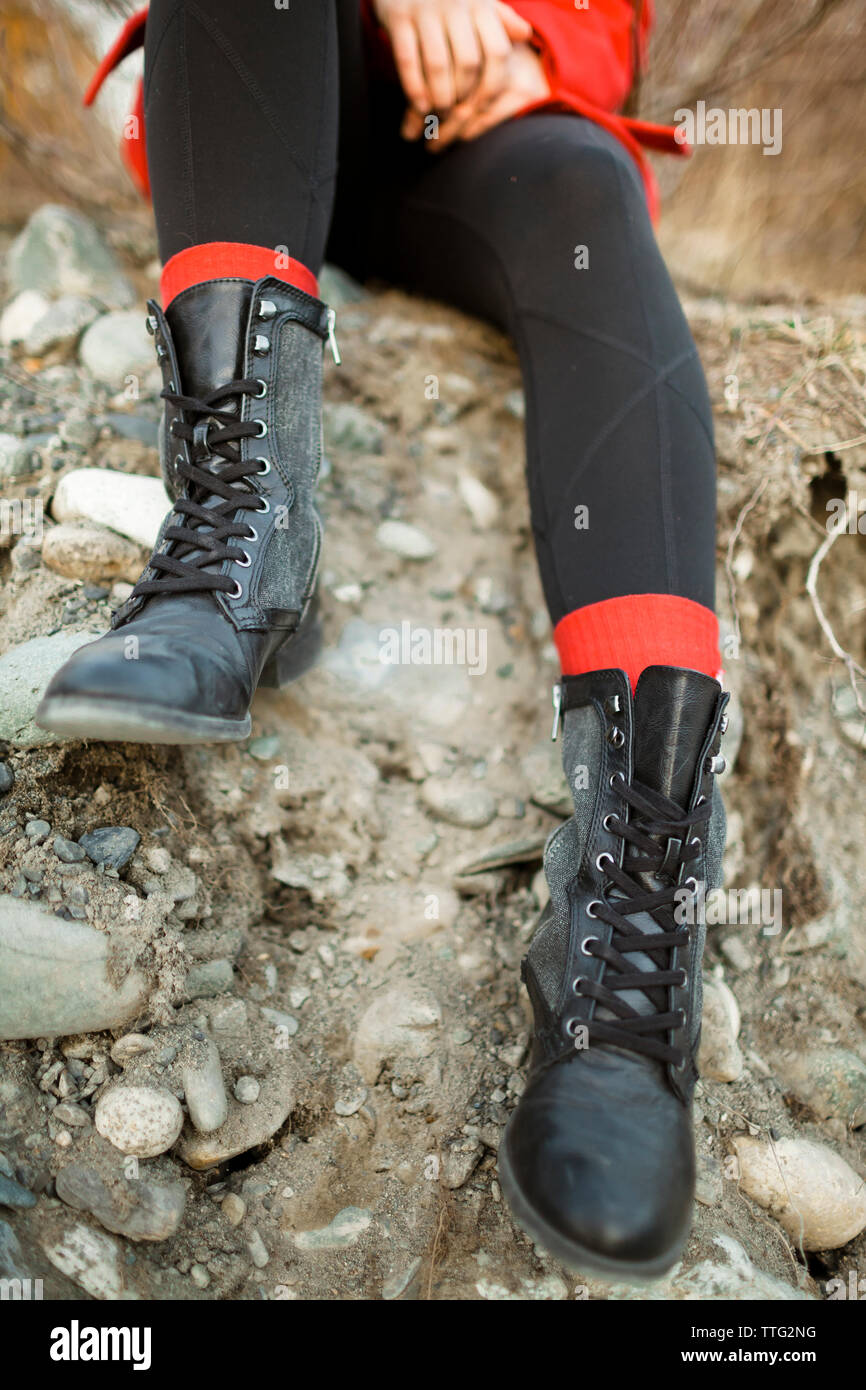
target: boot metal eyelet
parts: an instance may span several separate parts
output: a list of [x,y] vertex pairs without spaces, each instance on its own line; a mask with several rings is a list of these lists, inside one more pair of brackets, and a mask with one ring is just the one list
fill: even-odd
[[625,741],[625,735],[621,729],[617,726],[613,726],[608,733],[608,740],[612,746],[618,749],[624,745]]
[[226,597],[231,600],[235,600],[241,597],[243,592],[243,588],[239,581],[235,580],[235,584],[233,590],[226,591]]
[[614,772],[609,779],[609,786],[614,789],[620,784],[625,782],[622,772]]
[[253,461],[256,462],[261,466],[257,469],[257,474],[260,476],[264,476],[271,472],[271,464],[269,460],[263,457],[259,457]]
[[[588,945],[592,944],[594,942],[598,942],[598,938],[594,936],[587,936],[582,941],[580,947],[581,953],[588,957],[591,957],[591,953],[586,949]],[[591,916],[595,914],[587,914]]]
[[577,976],[572,983],[572,989],[575,994],[576,995],[580,996],[580,986],[587,977],[581,976]]
[[264,505],[257,507],[255,510],[257,514],[266,514],[270,512],[270,502],[268,498],[264,497],[260,497],[260,500]]
[[273,317],[277,311],[276,306],[271,300],[262,300],[259,305],[258,310],[258,316],[265,321]]
[[619,821],[619,816],[615,814],[611,813],[606,815],[603,820],[603,828],[611,833],[614,829],[613,824],[614,821]]
[[266,422],[262,420],[257,420],[254,422],[257,426],[257,435],[254,437],[263,438],[268,434],[268,426]]
[[270,340],[263,335],[257,334],[254,339],[253,348],[254,353],[261,356],[266,355],[270,349]]
[[[253,399],[259,399],[264,398],[267,394],[268,387],[267,386],[267,382],[262,378],[256,378],[260,388],[259,392],[253,393]],[[257,422],[261,424],[262,422]]]
[[577,1018],[570,1018],[565,1025],[565,1031],[569,1036],[574,1037],[576,1034],[577,1030],[581,1025],[581,1021]]
[[683,970],[681,973],[683,978],[677,987],[683,989],[687,988],[689,981],[689,976],[687,971]]
[[248,534],[243,538],[251,542],[254,542],[258,540],[258,533],[255,527],[249,524],[247,527]]
[[250,566],[252,562],[252,557],[244,550],[242,553],[243,558],[233,558],[233,562],[240,567],[246,568]]
[[607,852],[602,852],[597,857],[595,861],[595,866],[600,872],[604,872],[606,866],[615,864],[611,854]]

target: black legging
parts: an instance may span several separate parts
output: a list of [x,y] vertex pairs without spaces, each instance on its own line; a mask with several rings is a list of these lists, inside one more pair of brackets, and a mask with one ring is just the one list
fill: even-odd
[[[145,102],[149,165],[161,255],[165,259],[189,245],[222,240],[283,247],[316,272],[326,256],[359,275],[376,273],[484,317],[510,332],[518,348],[526,396],[526,440],[532,524],[545,593],[553,622],[582,605],[629,594],[671,593],[714,606],[715,472],[711,409],[697,352],[651,228],[641,181],[630,157],[616,139],[589,121],[567,113],[537,112],[435,156],[398,136],[404,100],[397,85],[366,73],[357,0],[292,0],[287,10],[261,0],[152,0],[146,33]],[[576,269],[577,247],[587,247],[588,268]]]

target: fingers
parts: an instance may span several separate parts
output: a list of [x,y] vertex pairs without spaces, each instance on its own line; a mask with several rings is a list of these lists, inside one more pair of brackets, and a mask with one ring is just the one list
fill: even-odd
[[430,141],[430,151],[435,154],[445,149],[456,139],[462,137],[462,132],[468,121],[480,114],[474,101],[468,101],[455,107],[446,120],[441,122],[435,140]]
[[426,118],[410,105],[406,111],[401,127],[401,136],[405,139],[411,141],[419,139],[423,132]]
[[481,109],[500,94],[506,85],[508,73],[508,61],[511,53],[512,43],[497,12],[485,6],[477,9],[474,15],[477,33],[482,47],[484,61],[481,75],[474,93],[475,104]]
[[418,32],[412,18],[405,16],[394,20],[390,33],[393,55],[402,87],[407,98],[416,111],[422,114],[431,109],[432,101],[425,77],[422,63]]
[[[389,30],[394,58],[400,81],[411,107],[422,115],[435,110],[450,119],[456,108],[470,99],[476,111],[486,108],[507,87],[509,58],[515,44],[525,42],[532,34],[531,26],[501,0],[465,0],[465,4],[447,0],[387,5],[385,0],[378,0],[377,7]],[[413,121],[403,130],[408,138],[417,138],[416,128]]]
[[477,88],[483,65],[482,51],[477,32],[468,8],[454,7],[447,14],[446,22],[448,39],[453,60],[457,104],[464,100]]
[[505,91],[484,110],[474,112],[462,125],[455,137],[465,141],[476,139],[514,115],[526,104],[525,94],[512,91]]
[[497,9],[508,37],[514,42],[528,42],[532,37],[534,32],[531,24],[512,9],[511,5],[498,0]]
[[448,37],[441,14],[422,9],[418,14],[417,27],[427,85],[431,100],[431,108],[440,111],[450,110],[456,100],[456,83]]

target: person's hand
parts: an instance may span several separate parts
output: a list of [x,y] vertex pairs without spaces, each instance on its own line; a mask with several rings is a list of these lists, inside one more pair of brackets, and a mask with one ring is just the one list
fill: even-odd
[[532,36],[532,27],[502,0],[372,0],[377,17],[389,35],[397,71],[412,112],[419,117],[434,112],[444,115],[473,96],[485,108],[505,90],[509,58],[514,44],[527,41]]
[[[550,89],[540,56],[529,44],[521,43],[513,47],[507,61],[506,79],[503,87],[491,101],[484,101],[479,93],[456,105],[441,123],[435,136],[428,141],[428,149],[434,153],[445,149],[455,140],[472,140],[513,116],[529,105],[550,96]],[[425,117],[410,107],[403,122],[402,133],[406,139],[417,139],[425,130]]]

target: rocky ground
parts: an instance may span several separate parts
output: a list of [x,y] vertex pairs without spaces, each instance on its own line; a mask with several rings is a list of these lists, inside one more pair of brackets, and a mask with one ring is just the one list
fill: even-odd
[[[549,730],[550,687],[558,671],[532,555],[523,482],[522,392],[512,347],[494,332],[441,307],[329,275],[324,294],[338,305],[343,368],[326,368],[323,603],[327,642],[322,664],[293,689],[258,694],[247,744],[192,750],[52,742],[32,721],[40,689],[71,649],[100,631],[136,576],[164,506],[156,454],[157,380],[142,305],[157,281],[149,245],[125,245],[119,257],[83,218],[45,207],[8,249],[0,340],[0,523],[0,1170],[0,1276],[42,1278],[46,1296],[106,1299],[814,1299],[849,1296],[866,1272],[866,1058],[862,665],[866,571],[857,497],[866,511],[865,304],[740,306],[702,299],[687,304],[716,402],[720,463],[719,588],[733,710],[723,785],[729,806],[728,887],[783,892],[779,930],[727,921],[709,929],[705,1034],[695,1125],[701,1172],[693,1232],[683,1262],[668,1280],[644,1290],[583,1279],[542,1255],[512,1224],[497,1182],[496,1146],[522,1085],[529,1019],[517,969],[545,895],[540,848],[568,804]],[[425,663],[424,637],[446,628],[467,634],[464,664]],[[841,497],[852,525],[830,535],[826,517]],[[386,629],[400,660],[382,661]]]

